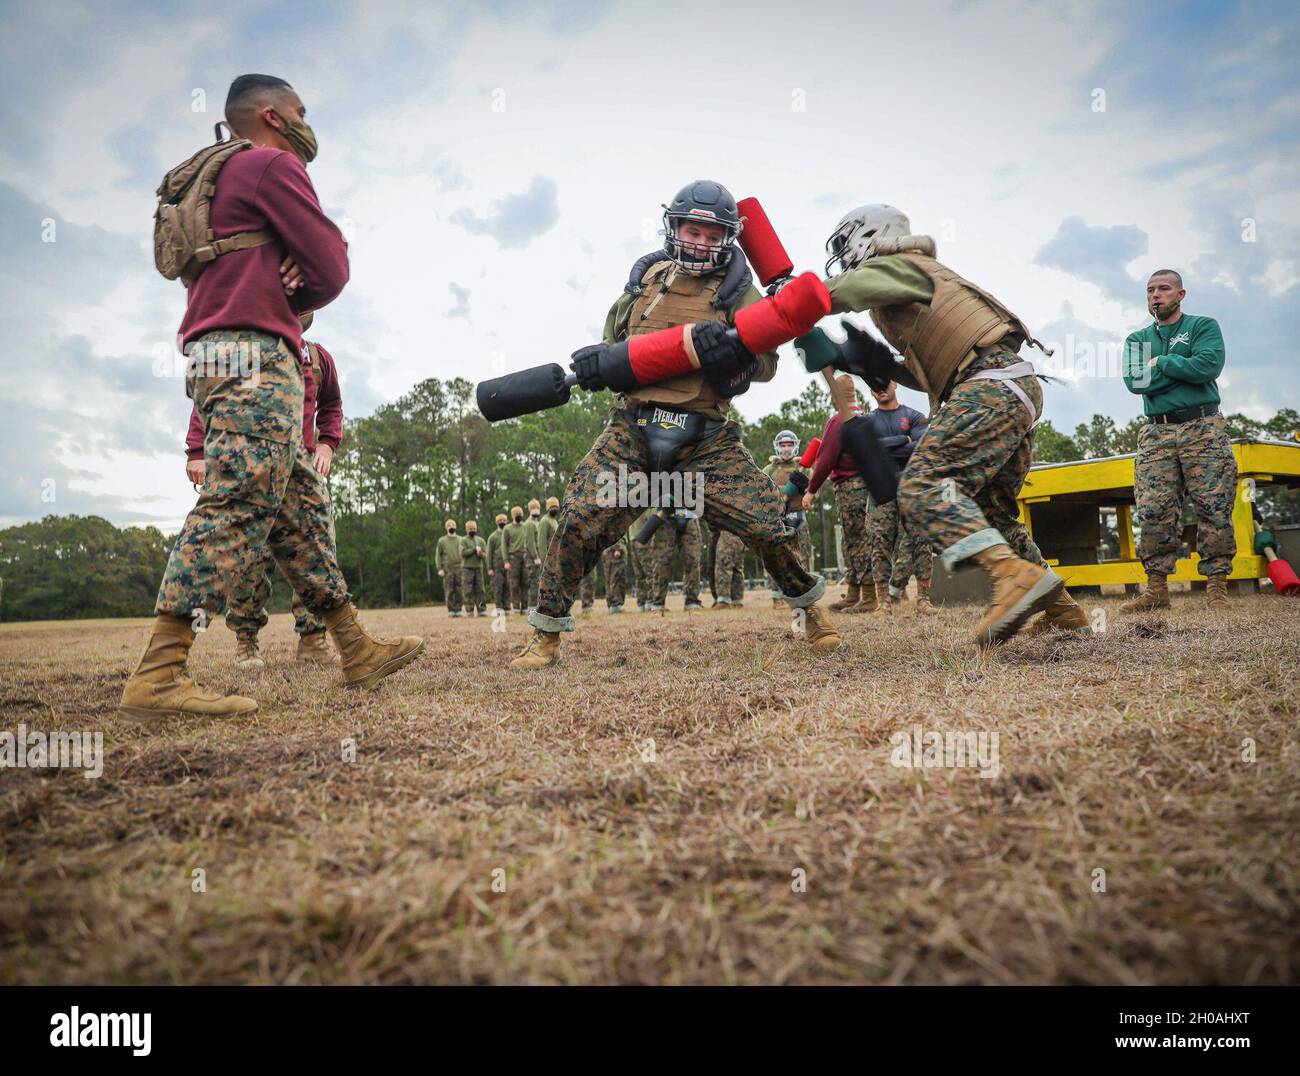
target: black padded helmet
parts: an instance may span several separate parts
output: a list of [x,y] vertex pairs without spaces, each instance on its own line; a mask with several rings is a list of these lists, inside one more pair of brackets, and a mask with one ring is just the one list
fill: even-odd
[[[698,274],[712,272],[726,265],[731,259],[735,242],[743,227],[735,199],[725,187],[711,180],[697,180],[682,188],[664,208],[665,249],[670,258],[685,271]],[[676,233],[681,222],[688,219],[720,225],[726,230],[722,243],[706,246],[692,244],[691,251],[684,251]]]

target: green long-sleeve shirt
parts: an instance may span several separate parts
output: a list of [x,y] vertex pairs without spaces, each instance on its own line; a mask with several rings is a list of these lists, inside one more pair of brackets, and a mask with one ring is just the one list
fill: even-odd
[[558,530],[558,519],[548,513],[542,516],[537,525],[538,533],[538,547],[540,551],[539,556],[545,557],[552,541]]
[[525,555],[534,560],[540,559],[544,551],[540,551],[539,540],[539,522],[530,517],[523,524],[525,539]]
[[435,566],[436,570],[453,569],[459,569],[462,565],[461,538],[450,534],[444,534],[438,541],[435,548]]
[[461,546],[462,568],[477,569],[481,572],[485,570],[487,563],[487,544],[481,536],[477,534],[467,535],[461,539]]
[[1130,391],[1143,397],[1144,414],[1152,416],[1201,405],[1221,403],[1216,381],[1225,364],[1225,348],[1219,324],[1213,318],[1186,314],[1167,327],[1154,322],[1130,334],[1125,341],[1123,357],[1123,380]]
[[524,556],[526,551],[526,524],[510,522],[502,531],[504,543],[505,559],[510,560]]
[[869,259],[854,269],[848,270],[826,280],[825,284],[831,296],[833,313],[862,312],[877,308],[916,302],[929,303],[934,293],[933,283],[927,274],[916,265],[899,255],[886,255]]
[[489,536],[487,542],[487,560],[490,567],[495,568],[505,561],[504,545],[504,529],[495,529]]

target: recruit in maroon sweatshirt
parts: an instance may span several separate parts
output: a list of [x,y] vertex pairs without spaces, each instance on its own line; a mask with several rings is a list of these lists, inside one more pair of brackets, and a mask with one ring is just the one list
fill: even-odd
[[[323,346],[318,343],[303,341],[300,350],[302,354],[300,362],[304,383],[303,430],[304,445],[308,453],[314,452],[317,440],[331,446],[336,452],[341,442],[343,426],[341,392],[335,362]],[[186,458],[191,461],[204,459],[204,427],[202,416],[193,408],[186,443]]]
[[[842,420],[836,411],[828,419],[824,427],[820,446],[808,487],[808,492],[815,495],[828,477],[836,484],[861,473],[849,451],[843,444],[841,437]],[[862,413],[856,407],[854,413]]]
[[[283,338],[290,347],[297,347],[301,337],[299,314],[320,309],[339,295],[349,278],[347,245],[337,227],[324,215],[306,170],[295,153],[257,145],[232,157],[220,170],[211,204],[211,222],[216,239],[265,228],[274,231],[278,240],[249,250],[231,252],[214,259],[188,288],[187,309],[180,330],[182,351],[196,337],[215,330],[255,330]],[[284,291],[279,268],[286,255],[294,258],[305,281],[290,298]]]

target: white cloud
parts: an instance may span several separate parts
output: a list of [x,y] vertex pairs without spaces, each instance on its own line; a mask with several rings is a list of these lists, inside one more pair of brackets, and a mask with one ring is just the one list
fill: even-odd
[[[152,348],[173,338],[184,296],[153,274],[149,252],[153,191],[140,169],[181,159],[210,137],[229,79],[244,69],[278,72],[300,88],[322,148],[310,171],[328,213],[345,221],[352,243],[352,282],[312,330],[338,359],[347,413],[363,413],[427,376],[480,378],[564,357],[597,336],[633,259],[656,244],[661,206],[684,182],[707,175],[762,200],[798,265],[820,269],[824,237],[847,208],[880,200],[903,207],[919,230],[941,234],[940,256],[1014,307],[1033,326],[1120,338],[1142,319],[1140,280],[1148,260],[1197,268],[1191,295],[1223,306],[1233,380],[1225,404],[1256,407],[1255,381],[1290,358],[1260,354],[1294,316],[1250,317],[1258,304],[1286,305],[1299,278],[1295,158],[1271,136],[1300,110],[1295,87],[1260,88],[1270,43],[1231,37],[1197,55],[1222,89],[1190,115],[1150,100],[1133,71],[1151,52],[1113,6],[915,4],[867,9],[847,1],[812,7],[756,0],[714,10],[708,50],[669,46],[699,6],[500,5],[473,10],[423,3],[231,5],[156,18],[145,5],[82,6],[57,19],[49,5],[15,15],[0,74],[6,94],[0,162],[25,203],[87,228],[81,257],[62,246],[50,276],[0,256],[8,305],[0,392],[57,414],[104,431],[98,441],[55,436],[47,422],[28,427],[50,462],[83,473],[84,496],[116,520],[160,513],[177,522],[191,499],[176,453],[148,454],[147,445],[180,435],[189,406],[181,387],[148,376]],[[1148,252],[1120,268],[1136,282],[1128,302],[1118,272],[1096,281],[1034,260],[1070,216],[1096,227],[1137,227],[1148,237]],[[1047,417],[1064,429],[1105,408],[1121,422],[1139,410],[1136,400],[1087,383],[1047,388]],[[788,353],[775,380],[737,401],[749,418],[771,411],[804,388],[808,377]],[[1231,239],[1242,215],[1258,217],[1260,242],[1250,249]],[[83,48],[59,33],[63,23],[82,25],[97,45]],[[1297,403],[1291,378],[1277,377],[1276,405]],[[1091,90],[1108,87],[1107,111],[1093,112]],[[1155,179],[1152,170],[1188,161],[1190,170]],[[205,89],[207,112],[192,112],[193,89]],[[1255,137],[1255,152],[1223,151]],[[24,208],[13,228],[35,226]]]

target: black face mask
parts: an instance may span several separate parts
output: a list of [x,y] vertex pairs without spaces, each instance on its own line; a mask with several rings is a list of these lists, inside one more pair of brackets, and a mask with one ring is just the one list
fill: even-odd
[[467,535],[472,537],[477,535],[477,531],[474,529],[467,530]]
[[499,530],[503,530],[506,526],[506,522],[502,522],[497,524]]
[[457,529],[453,527],[454,528],[448,528],[447,533],[454,536],[457,532]]
[[552,509],[548,510],[548,514],[553,517],[558,516],[560,510],[557,507]]
[[513,517],[513,521],[517,524],[522,522],[523,517],[518,515]]

